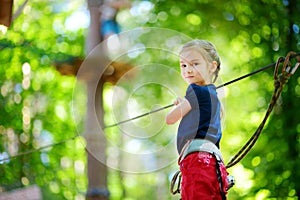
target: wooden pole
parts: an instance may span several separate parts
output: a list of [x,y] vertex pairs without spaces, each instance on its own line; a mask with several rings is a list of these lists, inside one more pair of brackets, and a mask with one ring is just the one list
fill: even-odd
[[88,97],[87,106],[86,125],[85,136],[87,144],[87,167],[88,181],[88,185],[87,200],[104,200],[109,199],[108,196],[109,194],[107,188],[107,177],[106,156],[105,152],[106,148],[106,141],[104,133],[101,127],[103,127],[103,101],[102,97],[103,87],[103,81],[98,82],[100,83],[89,81],[87,83],[87,93]]
[[[103,82],[99,80],[100,76],[91,76],[86,80],[87,86],[87,110],[86,117],[85,136],[87,144],[87,164],[88,186],[88,190],[86,196],[87,200],[109,200],[109,193],[107,189],[107,178],[106,155],[105,156],[106,148],[106,140],[102,129],[103,125],[103,118],[104,114],[103,109]],[[101,41],[100,32],[100,16],[99,7],[102,2],[98,0],[88,0],[88,5],[90,13],[90,24],[86,40],[86,52],[87,56]],[[93,70],[93,67],[88,68]],[[93,72],[87,74],[94,74]],[[100,65],[99,67],[105,67]]]
[[11,25],[12,21],[12,16],[13,4],[13,0],[0,0],[0,25],[5,25],[3,26],[9,27]]

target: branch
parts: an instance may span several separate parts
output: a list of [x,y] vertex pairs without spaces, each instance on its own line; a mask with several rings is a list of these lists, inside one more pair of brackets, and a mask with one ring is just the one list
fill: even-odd
[[12,22],[13,21],[18,17],[19,17],[24,8],[28,2],[30,0],[25,0],[25,2],[19,7],[15,13],[12,18]]

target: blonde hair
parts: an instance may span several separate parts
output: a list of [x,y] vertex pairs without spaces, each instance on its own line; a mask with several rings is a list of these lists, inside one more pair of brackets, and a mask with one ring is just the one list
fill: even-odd
[[[215,46],[210,42],[206,40],[203,40],[195,39],[183,45],[182,50],[181,48],[180,54],[187,49],[194,48],[195,48],[200,51],[204,58],[205,59],[209,62],[217,61],[217,67],[215,73],[214,71],[214,76],[215,76],[212,81],[213,83],[217,80],[219,73],[221,64],[219,56]],[[225,110],[223,105],[221,101],[220,102],[220,107],[221,105],[220,112],[221,110],[220,115],[222,120],[226,119],[225,118]]]
[[180,52],[180,54],[185,50],[190,48],[194,48],[198,49],[207,61],[210,62],[216,61],[217,63],[217,67],[215,72],[214,73],[215,76],[213,80],[212,79],[213,84],[217,79],[219,74],[221,64],[220,59],[220,58],[214,45],[210,42],[206,40],[200,40],[196,39],[189,42],[184,45],[183,46]]

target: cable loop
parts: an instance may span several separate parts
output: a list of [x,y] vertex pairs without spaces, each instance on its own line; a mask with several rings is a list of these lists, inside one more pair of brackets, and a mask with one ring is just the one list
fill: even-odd
[[284,74],[289,71],[290,65],[291,67],[290,59],[292,52],[289,52],[285,58],[282,69],[282,74]]
[[[299,66],[300,62],[300,58],[298,54],[292,51],[290,51],[285,58],[282,69],[282,73],[280,77],[279,76],[281,84],[285,84],[288,80],[295,72]],[[295,57],[297,61],[293,68],[290,59]]]
[[285,58],[283,57],[279,57],[276,62],[274,71],[274,75],[273,76],[274,80],[277,80],[278,78],[278,71],[280,63],[282,63],[283,62]]
[[285,70],[289,73],[289,76],[293,75],[296,71],[298,68],[300,64],[300,57],[299,53],[297,53],[292,51],[290,52],[289,53],[289,58],[288,56],[289,60],[291,58],[295,58],[297,61],[295,65],[293,66],[295,67],[291,67],[291,63],[289,61],[289,68]]
[[[273,109],[283,89],[284,84],[288,82],[289,78],[293,75],[299,66],[300,64],[300,58],[299,53],[291,52],[289,52],[285,58],[283,57],[278,58],[278,59],[275,65],[274,74],[274,90],[268,108],[262,121],[259,126],[255,132],[242,148],[239,150],[229,162],[226,166],[226,168],[229,168],[233,166],[243,159],[250,150],[253,147],[261,133],[265,124]],[[296,57],[297,61],[297,62],[293,68],[291,68],[291,65],[290,58]],[[283,62],[282,73],[278,76],[278,71],[279,67],[282,62]]]

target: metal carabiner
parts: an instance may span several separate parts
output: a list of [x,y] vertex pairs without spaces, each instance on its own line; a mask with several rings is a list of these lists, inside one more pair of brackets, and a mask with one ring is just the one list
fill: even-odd
[[[296,52],[290,51],[286,57],[283,65],[282,73],[285,74],[283,73],[288,73],[288,77],[289,76],[293,75],[299,66],[300,64],[300,58],[299,53],[297,54]],[[292,63],[291,65],[290,58],[294,58],[295,57],[297,61],[295,65],[293,66],[295,67],[291,67]]]
[[300,62],[297,62],[294,67],[290,70],[290,74],[293,75],[298,68],[300,64]]
[[291,52],[290,51],[291,56],[296,58],[297,61],[293,68],[290,68],[288,73],[291,75],[293,75],[296,71],[298,68],[300,64],[300,57],[299,53]]
[[[289,51],[286,57],[279,57],[275,65],[274,74],[275,87],[279,87],[283,84],[286,83],[290,76],[293,75],[299,66],[300,64],[300,58],[299,53],[296,53],[292,51]],[[297,62],[294,67],[291,67],[292,63],[291,65],[290,59],[296,57],[297,61]],[[279,75],[278,76],[279,66],[283,60],[282,73]]]
[[[170,190],[171,194],[175,195],[176,193],[180,193],[181,177],[181,172],[180,170],[176,172],[173,177],[171,183]],[[174,187],[177,181],[178,178],[178,181],[176,190],[174,190]]]

